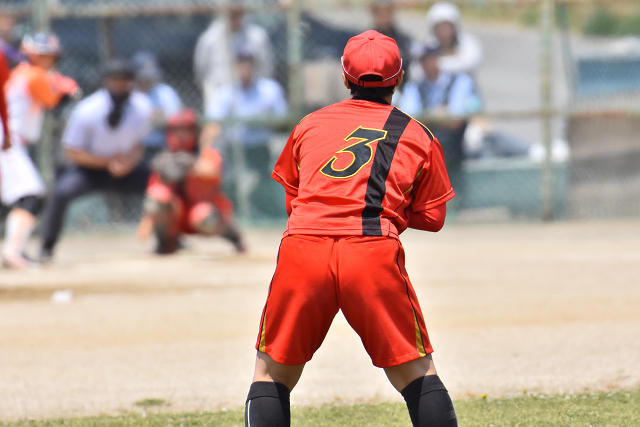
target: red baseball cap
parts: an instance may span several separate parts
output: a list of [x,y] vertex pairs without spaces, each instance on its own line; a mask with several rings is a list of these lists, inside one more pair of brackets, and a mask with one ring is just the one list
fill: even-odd
[[[346,77],[352,83],[365,87],[385,87],[395,85],[402,71],[402,61],[397,44],[393,39],[373,30],[369,30],[350,39],[346,44],[342,58],[342,67]],[[370,81],[360,80],[365,75],[379,76],[382,80]]]

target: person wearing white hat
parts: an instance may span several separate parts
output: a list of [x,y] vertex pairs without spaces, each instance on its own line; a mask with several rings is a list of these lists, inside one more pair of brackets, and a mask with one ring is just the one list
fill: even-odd
[[255,54],[255,67],[256,75],[268,78],[272,77],[274,66],[272,46],[267,31],[262,27],[248,20],[245,15],[244,0],[236,0],[228,3],[227,12],[214,20],[205,32],[201,34],[196,43],[194,55],[194,76],[197,83],[203,90],[203,102],[205,110],[211,103],[217,102],[218,92],[223,86],[237,83],[238,79],[235,72],[235,51],[244,46],[249,46]]
[[442,52],[439,61],[440,70],[454,73],[466,73],[472,75],[476,72],[482,60],[482,48],[477,38],[463,30],[460,12],[454,4],[447,2],[436,2],[427,13],[427,23],[431,38],[430,43],[437,43],[441,48]]

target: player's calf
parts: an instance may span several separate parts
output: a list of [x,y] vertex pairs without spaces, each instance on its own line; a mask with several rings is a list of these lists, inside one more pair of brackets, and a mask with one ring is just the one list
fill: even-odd
[[407,405],[412,423],[414,427],[457,427],[458,425],[454,407],[451,399],[444,385],[437,375],[428,375],[417,379],[403,389],[401,393],[405,400]]
[[290,391],[287,387],[280,383],[267,381],[252,382],[247,398],[245,406],[245,427],[290,427],[290,400],[289,402]]
[[24,256],[25,247],[35,225],[37,215],[41,210],[43,203],[43,198],[39,196],[30,195],[21,198],[11,206],[11,209],[6,219],[5,236],[1,257],[3,266],[10,268],[22,270],[33,266],[32,262]]
[[144,201],[143,207],[145,214],[151,218],[153,231],[157,241],[157,246],[155,252],[159,254],[170,254],[176,252],[179,246],[179,229],[175,209],[171,201],[165,201],[161,199],[147,195]]

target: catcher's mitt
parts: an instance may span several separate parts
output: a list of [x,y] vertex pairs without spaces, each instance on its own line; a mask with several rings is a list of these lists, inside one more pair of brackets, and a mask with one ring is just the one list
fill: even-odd
[[182,182],[197,160],[196,156],[186,152],[181,151],[177,152],[162,152],[155,156],[152,161],[152,169],[159,174],[161,180],[166,183],[170,184],[174,184]]

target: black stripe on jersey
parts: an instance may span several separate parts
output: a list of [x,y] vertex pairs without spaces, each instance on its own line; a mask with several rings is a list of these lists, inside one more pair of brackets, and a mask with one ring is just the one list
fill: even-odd
[[362,219],[363,235],[368,236],[382,236],[380,214],[383,211],[382,204],[386,191],[386,186],[385,182],[390,171],[391,165],[399,140],[412,118],[396,108],[391,111],[383,129],[388,132],[386,138],[378,142],[369,177],[365,197],[365,207],[362,213]]

